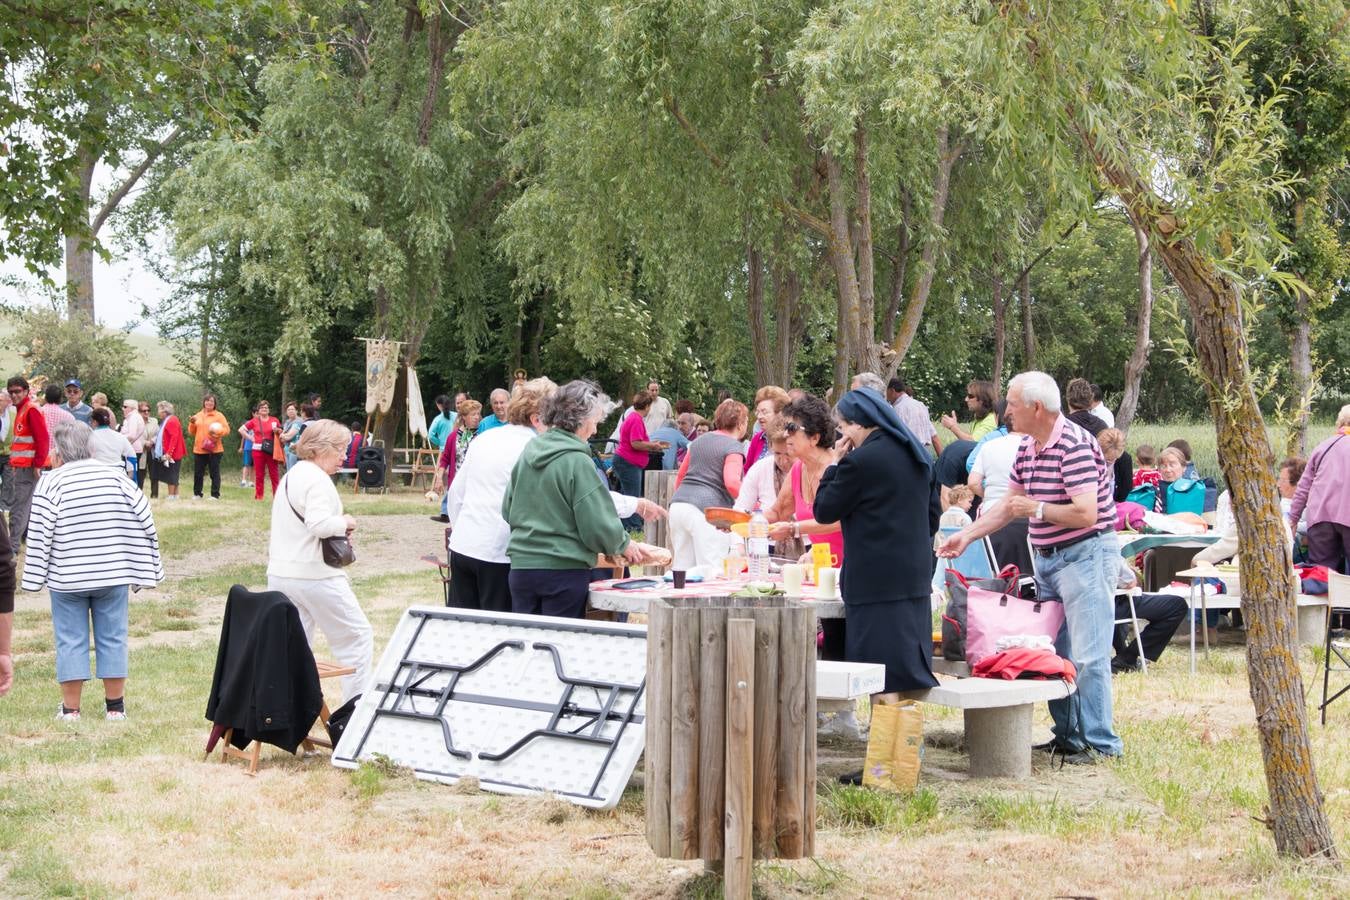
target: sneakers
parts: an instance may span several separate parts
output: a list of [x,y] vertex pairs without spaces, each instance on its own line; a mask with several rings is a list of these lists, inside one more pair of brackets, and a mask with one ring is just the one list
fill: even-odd
[[833,715],[818,713],[817,735],[836,735],[855,740],[866,740],[868,736],[867,730],[856,720],[856,713],[852,708]]
[[70,712],[66,712],[63,704],[58,704],[55,719],[60,722],[74,723],[81,721],[81,714],[78,709]]
[[105,712],[105,720],[111,722],[123,722],[127,720],[127,716],[126,712],[121,710],[115,711],[110,711]]

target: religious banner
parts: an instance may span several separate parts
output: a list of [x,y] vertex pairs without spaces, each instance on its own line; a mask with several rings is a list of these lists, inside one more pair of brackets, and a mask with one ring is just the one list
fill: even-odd
[[418,377],[413,367],[407,366],[407,396],[408,428],[410,433],[415,437],[420,435],[424,440],[428,437],[425,411],[422,399]]
[[378,407],[379,414],[387,413],[392,403],[395,391],[398,370],[397,363],[401,342],[378,339],[365,339],[367,352],[366,373],[367,390],[366,411],[368,415],[374,413]]

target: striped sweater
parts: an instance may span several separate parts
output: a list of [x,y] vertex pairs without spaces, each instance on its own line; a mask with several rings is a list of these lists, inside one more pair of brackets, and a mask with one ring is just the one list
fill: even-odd
[[91,459],[68,463],[42,476],[33,494],[22,583],[23,590],[37,591],[44,587],[68,593],[119,585],[154,586],[164,578],[156,530],[146,498],[122,470]]

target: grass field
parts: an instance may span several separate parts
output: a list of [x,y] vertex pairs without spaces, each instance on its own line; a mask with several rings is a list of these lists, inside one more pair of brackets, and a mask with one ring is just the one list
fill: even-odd
[[[231,584],[264,585],[268,507],[227,481],[224,501],[155,503],[168,576],[161,588],[133,598],[127,723],[104,723],[97,681],[86,688],[84,721],[72,727],[52,721],[58,695],[46,594],[21,594],[15,619],[16,685],[0,703],[0,897],[206,896],[244,889],[263,896],[572,897],[715,897],[720,890],[698,864],[657,859],[645,845],[640,771],[615,812],[587,812],[549,798],[512,798],[414,781],[396,768],[369,765],[354,773],[330,767],[325,757],[294,758],[268,747],[258,777],[201,756],[208,723],[203,718],[225,595]],[[1055,769],[1039,759],[1028,783],[970,780],[960,746],[961,718],[957,712],[925,707],[925,758],[919,791],[907,797],[836,786],[832,777],[858,765],[862,743],[821,738],[817,858],[757,864],[757,897],[962,896],[974,889],[1012,896],[1161,896],[1329,897],[1350,895],[1350,881],[1339,871],[1277,858],[1262,818],[1266,792],[1240,632],[1225,631],[1221,645],[1190,676],[1185,646],[1175,643],[1149,673],[1115,677],[1116,722],[1127,749],[1122,761],[1096,767]],[[361,526],[352,583],[376,630],[378,654],[406,605],[442,602],[436,569],[421,557],[440,551],[443,530],[425,519],[431,506],[413,493],[344,496]],[[1350,700],[1322,727],[1309,715],[1317,770],[1335,832],[1343,843],[1350,832]],[[1315,703],[1320,648],[1299,651],[1306,693]],[[1037,740],[1047,732],[1048,715],[1038,711]]]

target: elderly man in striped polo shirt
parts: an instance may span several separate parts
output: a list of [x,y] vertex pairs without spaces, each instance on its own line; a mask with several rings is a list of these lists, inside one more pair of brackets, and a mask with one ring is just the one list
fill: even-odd
[[1092,763],[1098,755],[1119,756],[1124,748],[1113,727],[1110,659],[1114,612],[1114,588],[1117,566],[1111,472],[1094,437],[1062,415],[1059,388],[1048,374],[1031,371],[1013,377],[1007,395],[1007,409],[1015,431],[1025,434],[1010,476],[1007,500],[943,543],[938,553],[945,557],[957,557],[972,541],[990,534],[1017,517],[1029,517],[1029,535],[1036,557],[1036,584],[1038,596],[1063,600],[1067,619],[1056,643],[1059,653],[1073,661],[1077,669],[1077,697],[1049,703],[1054,722],[1054,739],[1038,749],[1064,753],[1066,763]]

